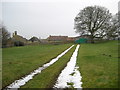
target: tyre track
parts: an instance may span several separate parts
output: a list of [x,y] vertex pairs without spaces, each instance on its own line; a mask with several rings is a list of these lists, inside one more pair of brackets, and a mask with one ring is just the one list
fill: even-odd
[[56,83],[53,88],[67,88],[71,87],[78,88],[82,88],[81,85],[82,84],[81,79],[82,78],[79,71],[77,69],[80,67],[76,67],[77,56],[79,47],[81,46],[79,45],[78,44],[70,60],[67,64],[67,65],[61,73],[58,78]]
[[41,71],[45,69],[56,62],[56,61],[70,50],[74,45],[73,45],[59,55],[55,58],[50,61],[50,62],[45,64],[41,67],[40,67],[32,72],[28,75],[26,75],[26,76],[21,78],[21,79],[17,80],[16,79],[13,83],[6,87],[7,88],[19,88],[24,85],[30,80],[33,79],[34,76],[40,73],[41,73]]

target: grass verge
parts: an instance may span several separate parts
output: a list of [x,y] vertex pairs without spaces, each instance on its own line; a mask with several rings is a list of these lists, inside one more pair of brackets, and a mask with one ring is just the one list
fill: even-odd
[[81,73],[83,85],[81,86],[84,88],[118,88],[118,42],[116,41],[111,41],[107,42],[94,44],[82,44],[79,50],[79,53],[77,63],[80,68],[79,69]]

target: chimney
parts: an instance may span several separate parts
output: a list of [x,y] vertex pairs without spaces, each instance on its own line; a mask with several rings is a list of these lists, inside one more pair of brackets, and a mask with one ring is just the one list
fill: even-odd
[[17,35],[17,31],[15,31],[14,35]]

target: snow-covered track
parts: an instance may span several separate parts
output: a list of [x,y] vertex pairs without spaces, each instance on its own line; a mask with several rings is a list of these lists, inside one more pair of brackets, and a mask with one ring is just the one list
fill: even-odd
[[53,88],[67,88],[71,87],[78,88],[82,88],[81,85],[82,84],[81,79],[82,78],[79,71],[77,69],[80,67],[76,67],[77,56],[80,45],[77,45],[75,50],[71,58],[70,59],[70,60],[67,64],[67,65],[61,73],[58,78],[56,83]]

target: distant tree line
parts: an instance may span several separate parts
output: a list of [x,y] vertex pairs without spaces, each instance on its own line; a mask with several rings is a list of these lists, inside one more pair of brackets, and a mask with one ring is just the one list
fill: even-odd
[[74,20],[75,24],[74,25],[75,30],[76,28],[76,33],[79,33],[81,35],[89,35],[90,37],[90,38],[91,43],[94,43],[94,39],[96,38],[103,39],[108,39],[108,40],[117,38],[119,34],[120,30],[119,28],[120,26],[119,22],[118,17],[120,14],[120,13],[116,13],[118,14],[112,16],[112,15],[107,8],[99,6],[89,6],[85,8],[78,13]]

